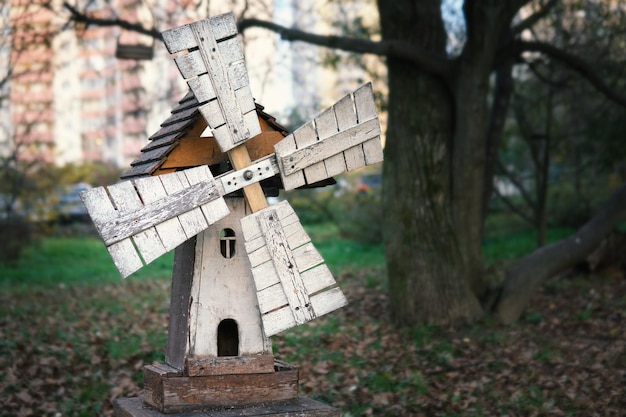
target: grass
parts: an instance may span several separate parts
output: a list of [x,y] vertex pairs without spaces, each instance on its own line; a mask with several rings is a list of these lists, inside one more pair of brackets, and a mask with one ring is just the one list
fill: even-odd
[[[89,237],[74,238],[60,237],[48,237],[32,246],[25,249],[16,266],[0,265],[0,288],[6,289],[10,287],[12,291],[30,288],[34,286],[50,287],[72,285],[94,285],[118,282],[120,277],[104,246],[99,240]],[[144,279],[150,277],[164,277],[171,276],[171,269],[173,254],[169,253],[132,275],[130,279]]]
[[[505,328],[487,320],[462,329],[446,329],[425,325],[403,330],[395,329],[388,320],[383,245],[365,245],[338,238],[336,227],[325,224],[308,225],[306,229],[350,300],[350,306],[272,338],[276,357],[300,365],[301,395],[326,401],[342,409],[346,416],[461,415],[558,415],[559,410],[574,415],[587,415],[597,398],[605,402],[599,406],[614,407],[626,392],[622,387],[618,397],[588,388],[588,374],[592,372],[600,387],[617,393],[611,382],[626,365],[619,339],[624,333],[625,297],[615,297],[609,282],[590,296],[591,282],[554,282],[517,325]],[[0,266],[0,368],[8,371],[0,374],[0,415],[48,415],[87,416],[112,414],[111,399],[120,396],[136,396],[142,384],[141,369],[146,364],[164,361],[172,256],[168,254],[126,280],[121,280],[102,244],[95,238],[47,238],[24,252],[16,267]],[[517,230],[506,235],[491,234],[482,248],[489,262],[504,262],[534,247],[534,234]],[[566,331],[583,334],[583,339],[567,338]],[[607,364],[602,376],[595,363]],[[555,231],[552,238],[567,231]],[[558,305],[557,296],[565,298]],[[567,385],[560,384],[567,376]]]

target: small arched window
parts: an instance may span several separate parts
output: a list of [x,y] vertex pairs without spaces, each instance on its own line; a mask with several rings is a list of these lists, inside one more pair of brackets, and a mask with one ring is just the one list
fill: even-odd
[[223,319],[218,326],[217,338],[218,356],[239,356],[239,341],[238,326],[235,320],[231,319]]
[[232,258],[235,254],[236,239],[235,234],[233,230],[229,228],[224,228],[220,233],[220,251],[223,257],[228,259]]

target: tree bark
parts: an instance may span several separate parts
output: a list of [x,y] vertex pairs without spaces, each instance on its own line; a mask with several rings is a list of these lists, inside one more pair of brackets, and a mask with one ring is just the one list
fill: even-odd
[[[385,242],[393,320],[400,325],[414,325],[418,323],[446,324],[473,320],[481,314],[481,309],[465,278],[467,272],[461,251],[458,246],[451,211],[451,166],[450,149],[453,133],[455,103],[449,86],[446,81],[400,59],[388,57],[389,81],[389,115],[383,181],[383,195],[385,203]],[[423,1],[379,2],[383,39],[401,39],[440,55],[445,55],[445,36],[438,1]]]
[[540,248],[522,259],[506,270],[502,291],[495,308],[496,317],[503,323],[508,324],[518,320],[525,308],[532,294],[542,282],[551,277],[585,259],[599,244],[604,236],[608,234],[614,225],[626,218],[626,183],[614,192],[606,204],[597,212],[595,216],[575,233],[564,240]]

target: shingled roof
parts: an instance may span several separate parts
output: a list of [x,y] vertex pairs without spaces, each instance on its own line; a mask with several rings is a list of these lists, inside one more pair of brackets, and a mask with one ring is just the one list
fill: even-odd
[[[131,167],[121,175],[121,179],[128,179],[152,175],[158,170],[165,161],[170,153],[176,148],[183,137],[190,135],[199,136],[207,125],[198,109],[201,105],[192,93],[188,92],[179,102],[177,106],[171,111],[171,115],[162,123],[160,129],[149,138],[149,143],[141,150],[141,154],[131,163]],[[277,122],[275,118],[263,111],[264,107],[256,103],[256,109],[258,116],[274,130],[284,136],[288,134],[287,130]]]

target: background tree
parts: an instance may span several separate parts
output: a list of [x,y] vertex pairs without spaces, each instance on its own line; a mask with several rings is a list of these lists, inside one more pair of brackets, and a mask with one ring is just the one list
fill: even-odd
[[[381,39],[332,35],[318,35],[253,18],[244,18],[239,23],[242,33],[254,26],[276,31],[287,41],[295,40],[352,52],[385,56],[388,70],[388,123],[383,194],[386,251],[393,318],[400,325],[412,325],[422,322],[444,324],[472,321],[493,310],[504,323],[518,318],[533,289],[545,279],[584,258],[624,214],[626,207],[626,185],[619,187],[611,199],[588,223],[567,239],[539,249],[508,268],[502,286],[491,287],[484,272],[480,247],[487,204],[492,194],[492,182],[514,82],[513,71],[517,65],[540,58],[568,68],[608,99],[624,107],[626,100],[619,85],[580,56],[576,50],[570,51],[550,36],[549,16],[557,16],[565,10],[575,14],[591,5],[610,14],[617,22],[608,29],[616,34],[624,28],[623,5],[614,1],[568,2],[534,0],[464,1],[462,9],[465,24],[464,43],[456,50],[450,50],[440,0],[379,2]],[[598,25],[571,28],[582,36]],[[533,30],[543,25],[546,30],[538,37]],[[74,19],[84,19],[85,15],[75,14]],[[92,23],[112,24],[91,19]]]

